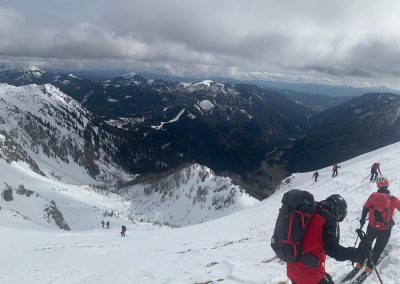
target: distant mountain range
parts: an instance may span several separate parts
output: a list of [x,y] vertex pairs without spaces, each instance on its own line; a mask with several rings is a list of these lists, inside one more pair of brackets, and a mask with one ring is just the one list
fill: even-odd
[[342,161],[396,142],[400,141],[400,96],[388,93],[370,93],[359,97],[354,98],[342,104],[317,114],[310,120],[311,126],[306,135],[296,142],[294,146],[285,153],[285,157],[289,162],[289,171],[308,171],[334,163]]
[[[368,93],[381,93],[385,92],[397,94],[400,94],[399,90],[392,89],[385,87],[355,87],[346,85],[323,84],[303,82],[304,83],[297,82],[281,81],[277,80],[257,79],[241,80],[225,77],[218,77],[212,76],[207,79],[218,82],[237,84],[251,84],[280,92],[285,91],[306,94],[324,95],[332,97],[350,97],[359,96]],[[127,73],[127,71],[119,70],[76,70],[44,69],[50,73],[72,73],[78,76],[88,78],[94,80],[110,80]],[[141,76],[150,79],[177,82],[196,82],[204,80],[203,78],[184,76],[177,76],[166,74],[157,74],[146,72],[135,72]]]
[[[333,97],[297,92],[289,89],[263,88],[254,85],[206,80],[194,82],[180,82],[149,78],[133,73],[127,73],[108,80],[96,80],[71,74],[46,72],[35,67],[0,65],[0,81],[15,85],[36,84],[52,84],[73,98],[98,117],[96,119],[105,126],[116,136],[112,143],[116,148],[109,159],[131,173],[145,174],[173,169],[179,166],[196,163],[209,167],[218,174],[231,177],[235,183],[247,188],[252,195],[258,198],[266,197],[283,178],[293,171],[310,170],[363,153],[391,143],[397,139],[397,124],[388,124],[390,131],[370,131],[386,124],[396,111],[397,96],[393,94],[371,94],[353,98],[347,97]],[[384,113],[387,118],[384,122],[380,119]],[[382,109],[375,111],[382,103]]]

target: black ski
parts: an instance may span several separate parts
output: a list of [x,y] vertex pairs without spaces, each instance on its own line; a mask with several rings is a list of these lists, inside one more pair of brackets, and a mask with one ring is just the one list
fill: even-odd
[[[364,272],[351,282],[351,284],[360,284],[364,282],[366,278],[374,272],[374,270],[371,270],[371,271],[367,273],[367,272],[364,271]],[[390,244],[388,244],[385,248],[377,262],[375,266],[377,269],[377,267],[382,261],[384,259],[387,257],[392,249],[392,245]]]
[[345,276],[341,281],[341,283],[347,282],[348,281],[354,278],[358,273],[361,269],[362,268],[358,269],[355,266],[352,271]]

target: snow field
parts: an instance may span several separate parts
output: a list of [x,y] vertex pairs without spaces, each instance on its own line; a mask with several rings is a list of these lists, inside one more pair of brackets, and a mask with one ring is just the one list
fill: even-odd
[[[399,165],[400,142],[342,163],[338,178],[331,179],[331,167],[319,170],[321,176],[316,184],[312,180],[312,172],[292,175],[290,183],[283,186],[269,198],[249,208],[206,223],[175,229],[170,229],[142,223],[132,224],[122,218],[111,220],[112,228],[108,230],[98,228],[102,215],[85,216],[86,212],[77,210],[66,210],[70,207],[65,205],[65,219],[79,229],[72,232],[56,231],[12,216],[11,212],[1,208],[0,213],[0,249],[5,257],[0,268],[0,283],[164,283],[232,283],[269,284],[287,281],[285,265],[273,258],[274,254],[270,246],[270,241],[283,194],[291,188],[300,188],[312,192],[317,200],[321,200],[335,193],[341,194],[348,202],[349,210],[348,216],[341,224],[341,243],[346,246],[353,246],[356,237],[355,230],[359,225],[358,220],[360,216],[363,204],[369,195],[376,190],[376,185],[361,181],[369,174],[372,163],[376,161],[381,162],[382,171],[391,183],[390,188],[394,195],[399,195],[399,178],[397,173]],[[397,267],[400,261],[398,250],[400,246],[399,225],[394,226],[390,242],[394,247],[390,257],[379,266],[384,283],[398,283],[400,272]],[[92,196],[80,187],[68,187],[66,191],[60,191],[64,199],[87,208],[100,207],[108,202],[97,195]],[[328,257],[326,264],[327,270],[337,282],[352,268],[350,262],[338,262]],[[49,186],[31,176],[24,179],[33,187],[36,183],[36,190],[49,191]],[[119,237],[120,224],[126,224],[128,229],[126,238]],[[372,275],[365,283],[377,283],[376,275]],[[120,203],[117,197],[110,197],[110,202]],[[400,215],[397,211],[394,218],[396,222],[400,222]],[[13,177],[8,174],[10,185],[15,186],[18,182],[10,183]],[[90,226],[97,220],[97,229]],[[60,196],[56,205],[63,203]],[[10,170],[3,167],[8,164],[2,165],[2,171]],[[79,219],[87,225],[80,224]]]

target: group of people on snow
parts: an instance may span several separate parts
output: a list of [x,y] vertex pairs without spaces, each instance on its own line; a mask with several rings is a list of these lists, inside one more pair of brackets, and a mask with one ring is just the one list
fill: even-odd
[[[106,225],[106,229],[109,229],[110,227],[110,223],[108,220],[105,224],[105,222],[103,219],[101,223],[102,224],[102,228],[105,228]],[[124,225],[122,225],[121,232],[120,231],[121,236],[124,236],[125,238],[125,232],[127,231],[127,227]]]
[[[376,162],[371,166],[370,182],[375,182],[378,176],[378,172],[380,176],[382,174],[380,170],[380,163]],[[337,177],[338,173],[338,169],[342,167],[339,164],[335,163],[332,166],[332,178]],[[317,182],[319,175],[318,171],[315,171],[313,174],[312,178],[313,178],[315,182]]]
[[[334,283],[331,277],[325,270],[325,260],[327,255],[339,261],[351,260],[355,265],[353,269],[356,273],[365,266],[365,272],[371,272],[388,243],[394,223],[393,218],[395,208],[400,211],[400,200],[391,194],[389,190],[389,180],[382,176],[379,163],[374,163],[371,168],[370,182],[376,182],[377,190],[368,197],[363,207],[361,217],[359,221],[361,227],[356,231],[360,237],[359,247],[345,247],[340,244],[339,223],[345,219],[347,214],[347,204],[344,198],[336,193],[323,200],[318,202],[311,201],[305,202],[303,198],[306,194],[313,195],[308,192],[294,189],[286,193],[282,200],[283,205],[278,216],[271,245],[278,257],[287,262],[287,277],[295,284],[330,284]],[[334,164],[332,177],[337,177],[338,164]],[[362,231],[368,214],[369,219],[366,234]],[[312,175],[316,182],[319,175],[317,171]],[[307,212],[311,207],[310,203],[314,206],[312,210]],[[296,231],[296,223],[300,229]],[[371,247],[375,240],[375,246]],[[289,226],[286,231],[287,223]]]
[[105,224],[105,222],[103,219],[101,223],[102,224],[102,228],[105,228],[106,225],[106,229],[109,229],[110,225],[110,223],[108,220]]

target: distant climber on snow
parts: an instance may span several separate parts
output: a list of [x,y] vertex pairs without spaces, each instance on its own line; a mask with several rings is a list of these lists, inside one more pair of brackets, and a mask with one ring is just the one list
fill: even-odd
[[334,165],[333,163],[332,170],[332,178],[336,177],[338,174],[338,168],[340,168],[340,165],[339,165],[335,163]]
[[102,228],[104,228],[105,223],[103,219],[101,223],[102,224]]
[[105,228],[109,229],[110,226],[110,222],[108,220],[106,224],[107,227]]
[[312,177],[316,180],[314,181],[317,182],[317,178],[318,180],[319,175],[318,171],[315,171]]
[[122,225],[121,236],[125,236],[125,233],[127,229],[125,225]]
[[339,222],[343,221],[347,214],[347,202],[338,194],[332,195],[322,201],[315,203],[313,195],[308,192],[296,189],[294,189],[284,194],[282,201],[282,205],[277,219],[273,236],[271,242],[271,246],[280,259],[287,262],[287,276],[294,284],[330,284],[334,283],[331,277],[325,270],[325,260],[327,255],[339,261],[349,260],[354,261],[367,256],[365,250],[351,247],[344,247],[339,244]]
[[371,169],[371,173],[370,182],[375,182],[378,176],[378,171],[381,176],[382,174],[380,170],[380,163],[376,162],[372,165]]
[[[374,247],[372,251],[372,259],[368,259],[365,271],[370,272],[373,268],[374,264],[376,263],[388,242],[391,235],[391,231],[394,224],[393,217],[395,208],[400,211],[400,200],[397,198],[391,195],[388,189],[389,185],[389,181],[384,177],[378,177],[376,183],[378,188],[377,192],[371,194],[364,205],[360,222],[360,231],[365,223],[367,212],[369,216],[369,222],[365,237],[360,243],[360,247],[364,247],[366,251],[370,251],[374,240],[376,239]],[[367,257],[357,259],[356,268],[361,269]]]

